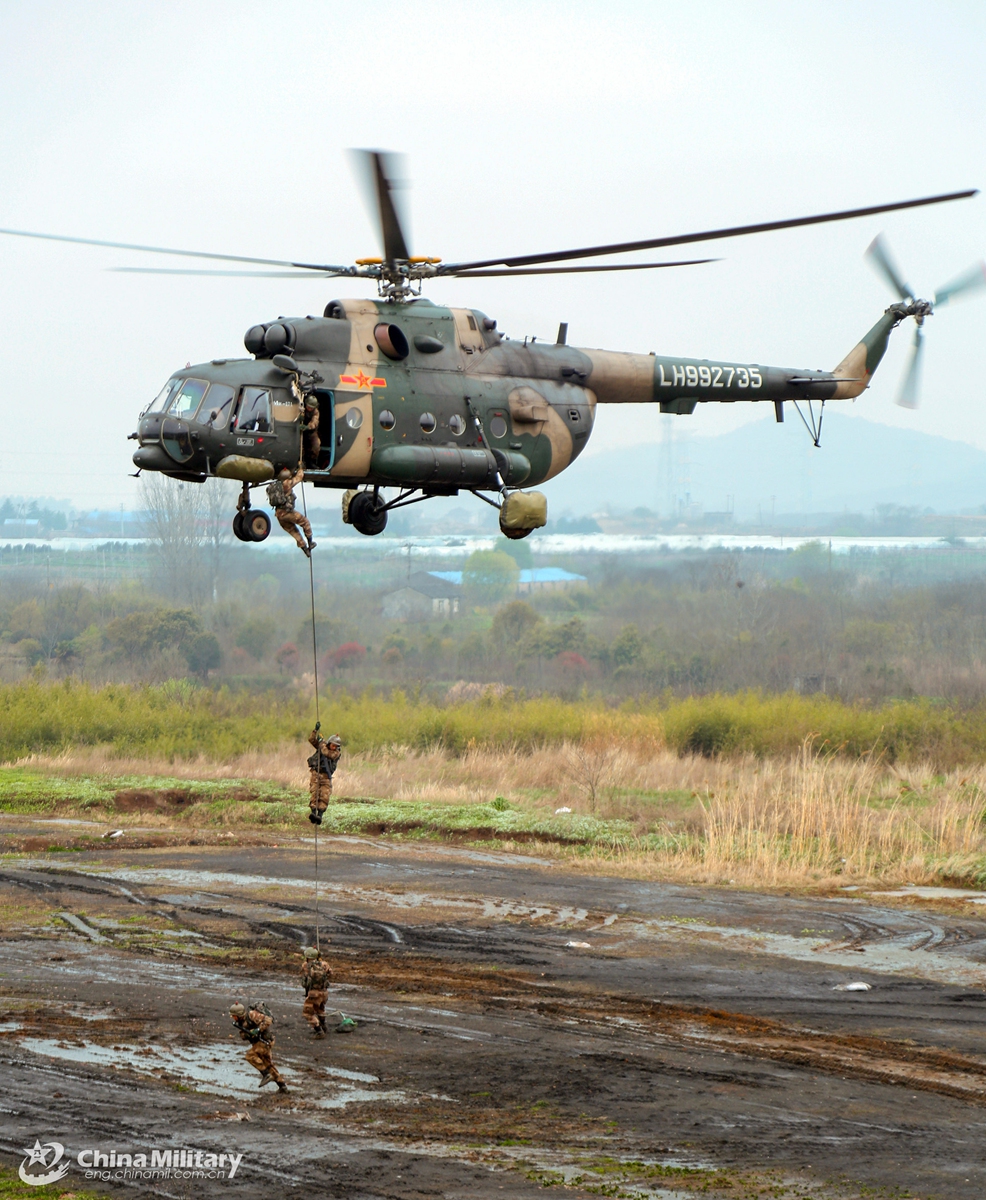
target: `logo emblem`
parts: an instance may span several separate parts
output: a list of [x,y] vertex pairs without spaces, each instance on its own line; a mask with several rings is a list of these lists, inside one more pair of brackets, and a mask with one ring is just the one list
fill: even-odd
[[[19,1167],[18,1173],[21,1181],[30,1186],[42,1186],[51,1184],[64,1178],[70,1168],[70,1160],[63,1161],[64,1146],[56,1142],[50,1142],[43,1145],[37,1139],[33,1148],[24,1148],[25,1157]],[[28,1173],[27,1167],[38,1167],[45,1169],[39,1173]]]
[[345,375],[340,375],[340,384],[349,384],[355,386],[360,389],[371,389],[375,387],[387,387],[386,379],[375,377],[369,377],[360,369],[357,376]]

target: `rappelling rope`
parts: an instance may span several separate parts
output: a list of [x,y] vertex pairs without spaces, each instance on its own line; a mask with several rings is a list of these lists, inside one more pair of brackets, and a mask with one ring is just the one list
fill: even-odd
[[[317,647],[314,582],[312,555],[310,550],[308,554],[310,582],[313,665],[316,717],[316,735],[320,728]],[[315,861],[314,887],[315,901],[315,930],[316,950],[320,952],[319,887],[318,848],[318,824],[314,824]],[[307,522],[307,507],[304,484],[302,481],[301,489],[304,514]],[[318,744],[315,745],[315,754],[319,754]]]

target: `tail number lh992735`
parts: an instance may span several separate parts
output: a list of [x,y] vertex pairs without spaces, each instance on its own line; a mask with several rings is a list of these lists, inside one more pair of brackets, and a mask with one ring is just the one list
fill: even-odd
[[734,379],[736,388],[759,388],[764,384],[759,368],[741,366],[705,364],[670,364],[658,363],[658,382],[661,387],[694,388],[730,388],[734,386]]

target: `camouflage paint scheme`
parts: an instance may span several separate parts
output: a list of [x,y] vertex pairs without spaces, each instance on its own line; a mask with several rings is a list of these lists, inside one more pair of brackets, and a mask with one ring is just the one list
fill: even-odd
[[[318,486],[346,489],[364,486],[419,488],[430,494],[454,494],[459,489],[497,489],[497,472],[509,487],[538,485],[573,463],[589,440],[598,403],[655,403],[663,412],[689,414],[700,403],[849,399],[862,393],[884,354],[890,333],[902,316],[890,308],[832,372],[575,348],[566,345],[505,339],[481,311],[441,307],[422,297],[403,303],[367,299],[330,302],[323,317],[282,318],[263,327],[282,326],[283,350],[306,372],[318,372],[323,456],[319,469],[306,467],[306,479]],[[210,392],[203,399],[198,417],[168,424],[167,414],[144,411],[138,432],[137,466],[192,480],[207,478],[229,456],[260,460],[274,470],[297,467],[301,452],[300,417],[293,376],[274,366],[263,348],[254,358],[215,361],[176,372],[175,379],[196,379],[233,388],[269,388],[273,402],[270,429],[245,432],[209,425]],[[383,351],[375,330],[396,325],[408,342],[408,356],[398,361]]]

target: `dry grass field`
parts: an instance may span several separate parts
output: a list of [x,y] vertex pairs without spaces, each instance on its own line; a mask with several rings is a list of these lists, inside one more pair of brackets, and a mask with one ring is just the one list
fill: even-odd
[[[335,782],[335,798],[375,801],[365,809],[367,820],[390,812],[395,830],[415,810],[432,814],[441,810],[509,809],[558,828],[557,809],[572,809],[572,820],[591,817],[594,831],[618,830],[618,837],[588,836],[575,846],[554,838],[524,837],[525,848],[537,853],[572,857],[586,868],[641,877],[765,886],[844,886],[849,883],[980,883],[986,876],[986,766],[941,772],[928,763],[890,764],[876,755],[856,760],[818,752],[809,740],[796,756],[762,758],[685,756],[628,742],[567,742],[526,753],[478,748],[456,756],[440,748],[419,751],[400,746],[345,756]],[[120,758],[104,747],[22,758],[14,767],[60,777],[154,777],[193,781],[251,781],[303,794],[307,784],[306,746],[301,742],[267,752],[247,751],[229,761]]]

